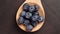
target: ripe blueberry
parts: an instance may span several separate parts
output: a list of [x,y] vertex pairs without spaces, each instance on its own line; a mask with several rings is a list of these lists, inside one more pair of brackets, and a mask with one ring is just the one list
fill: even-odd
[[34,4],[33,6],[30,6],[29,9],[30,12],[34,12],[35,10]]
[[24,24],[27,25],[31,22],[28,20],[24,20]]
[[31,31],[33,28],[33,26],[31,25],[27,25],[26,28],[27,31]]
[[43,21],[43,17],[40,16],[38,19],[39,22],[42,22]]
[[39,16],[37,15],[33,15],[32,17],[32,21],[36,21]]
[[21,16],[25,16],[26,12],[24,11],[22,11],[21,14]]
[[39,7],[38,5],[34,5],[36,11],[38,11]]
[[39,15],[38,11],[33,14],[38,15]]
[[27,11],[29,8],[29,4],[25,3],[23,6],[23,9]]
[[33,21],[32,24],[34,27],[38,24],[38,21]]
[[20,17],[18,21],[20,22],[18,23],[23,23],[24,22],[24,18],[22,17]]
[[28,12],[27,11],[25,17],[29,19],[32,15],[32,13]]

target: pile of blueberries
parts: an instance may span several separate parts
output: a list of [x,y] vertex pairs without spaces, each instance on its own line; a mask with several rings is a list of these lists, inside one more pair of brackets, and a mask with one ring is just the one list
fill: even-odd
[[19,23],[22,24],[26,25],[26,29],[27,31],[31,31],[37,24],[43,21],[43,17],[40,16],[38,12],[39,6],[37,5],[30,5],[27,3],[26,2],[23,6],[23,11],[22,11],[18,20]]

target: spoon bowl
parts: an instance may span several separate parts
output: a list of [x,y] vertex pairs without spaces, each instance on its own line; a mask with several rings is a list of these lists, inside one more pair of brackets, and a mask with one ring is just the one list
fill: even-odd
[[19,8],[16,15],[16,20],[17,24],[19,27],[20,28],[25,31],[27,32],[29,31],[26,31],[26,26],[22,24],[18,24],[18,20],[22,11],[23,11],[23,6],[26,2],[27,3],[31,5],[37,4],[39,7],[39,11],[38,9],[39,15],[44,17],[44,20],[36,26],[33,28],[31,32],[34,32],[38,30],[43,26],[45,19],[45,13],[42,5],[41,0],[26,0]]

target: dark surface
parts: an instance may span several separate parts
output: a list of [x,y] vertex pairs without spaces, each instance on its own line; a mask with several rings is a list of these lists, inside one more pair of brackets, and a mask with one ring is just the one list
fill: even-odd
[[16,23],[15,18],[16,13],[19,7],[24,1],[25,0],[0,0],[0,34],[60,34],[60,0],[42,0],[42,3],[44,7],[46,15],[46,18],[45,23],[41,29],[36,32],[32,33],[27,33],[23,31],[20,29],[19,28]]

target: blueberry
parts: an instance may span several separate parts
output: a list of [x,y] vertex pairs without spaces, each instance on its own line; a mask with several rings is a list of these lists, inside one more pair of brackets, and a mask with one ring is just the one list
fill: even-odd
[[23,23],[24,22],[24,18],[22,17],[20,17],[18,21],[20,22],[18,23]]
[[24,20],[24,24],[27,25],[31,22],[28,20]]
[[26,28],[27,31],[31,31],[33,28],[33,26],[31,25],[27,25]]
[[32,13],[28,12],[27,11],[25,17],[29,19],[32,15]]
[[38,5],[34,5],[36,11],[38,11],[39,7]]
[[38,11],[33,14],[38,15],[39,15]]
[[39,22],[42,22],[43,21],[43,17],[40,16],[38,19]]
[[39,16],[37,15],[33,15],[32,17],[32,21],[36,21]]
[[34,12],[35,10],[34,4],[33,6],[30,6],[29,9],[30,12]]
[[29,8],[29,4],[25,3],[23,6],[23,9],[27,11]]
[[24,11],[22,11],[21,14],[21,16],[25,16],[26,12]]
[[34,27],[38,24],[38,21],[33,21],[32,24]]

